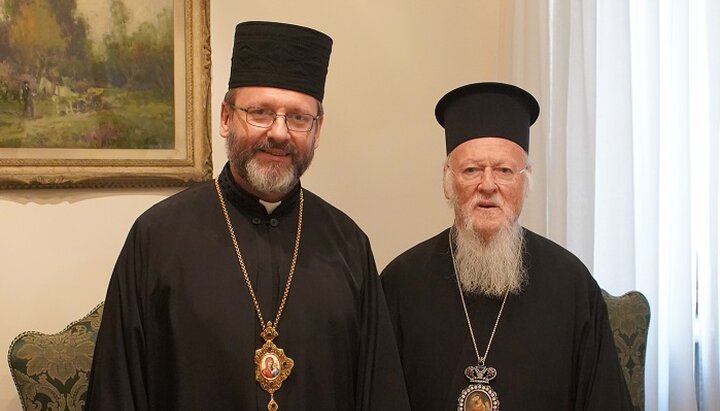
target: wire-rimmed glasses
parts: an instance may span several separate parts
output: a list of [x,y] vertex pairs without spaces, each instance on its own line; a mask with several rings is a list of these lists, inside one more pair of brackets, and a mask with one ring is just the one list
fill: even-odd
[[263,128],[270,128],[278,117],[283,117],[288,130],[299,132],[306,132],[312,129],[314,122],[320,117],[304,113],[294,113],[278,114],[272,110],[264,108],[254,107],[249,107],[245,108],[236,106],[230,103],[225,103],[231,108],[245,112],[245,119],[247,123],[253,126]]
[[[520,175],[528,170],[527,166],[518,170],[506,165],[494,166],[490,166],[475,164],[470,164],[455,168],[448,165],[448,168],[461,184],[466,185],[478,185],[489,175],[491,175],[494,183],[505,185],[514,183]],[[488,175],[487,170],[491,169]]]

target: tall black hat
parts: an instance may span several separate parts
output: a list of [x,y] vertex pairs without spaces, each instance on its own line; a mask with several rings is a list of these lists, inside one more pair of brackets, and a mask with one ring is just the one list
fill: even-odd
[[313,29],[301,26],[283,23],[256,21],[239,23],[236,27],[229,83],[229,88],[244,86],[268,86],[298,91],[314,97],[319,101],[323,101],[325,81],[333,40],[325,34]]
[[539,116],[539,104],[531,94],[520,88],[512,85],[501,83],[486,82],[470,84],[454,89],[443,96],[437,104],[435,111],[436,120],[445,128],[446,146],[447,154],[464,142],[475,138],[488,137],[499,137],[508,139],[518,144],[527,152],[529,148],[529,129]]

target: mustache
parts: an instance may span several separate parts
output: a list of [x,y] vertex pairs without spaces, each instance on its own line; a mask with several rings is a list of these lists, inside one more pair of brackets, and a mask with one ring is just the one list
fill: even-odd
[[262,151],[281,150],[283,154],[288,155],[296,155],[298,151],[296,146],[289,141],[278,141],[268,138],[267,138],[259,142],[251,147],[252,151],[255,152]]
[[481,205],[490,206],[502,207],[505,203],[499,194],[495,193],[488,196],[481,193],[475,193],[472,197],[468,204],[469,204],[474,208]]

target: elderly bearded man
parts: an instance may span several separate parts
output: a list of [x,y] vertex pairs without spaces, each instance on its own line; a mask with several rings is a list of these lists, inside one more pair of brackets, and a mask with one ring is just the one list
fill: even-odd
[[466,400],[477,393],[483,393],[491,399],[493,411],[630,410],[631,405],[599,287],[583,264],[564,248],[520,226],[518,220],[529,187],[531,170],[528,161],[529,129],[539,114],[539,105],[530,94],[514,86],[496,83],[479,83],[458,88],[445,95],[436,106],[436,117],[445,130],[447,154],[444,175],[445,195],[454,209],[455,221],[452,227],[410,249],[391,262],[383,272],[383,283],[397,338],[413,411],[462,410]]
[[[327,35],[306,27],[270,22],[244,22],[236,27],[229,87],[221,106],[220,133],[227,141],[228,163],[216,181],[197,185],[159,203],[140,216],[132,228],[111,279],[95,353],[88,395],[89,410],[244,410],[385,411],[408,410],[406,392],[389,317],[368,239],[350,218],[300,185],[299,179],[312,160],[323,122],[322,99],[332,41]],[[278,372],[261,372],[272,362]]]

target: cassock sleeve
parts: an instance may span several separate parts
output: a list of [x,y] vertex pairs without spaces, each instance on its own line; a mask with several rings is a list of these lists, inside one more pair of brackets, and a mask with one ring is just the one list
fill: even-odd
[[369,252],[367,264],[369,268],[362,307],[362,316],[363,320],[362,329],[363,340],[361,344],[361,354],[359,360],[356,411],[383,411],[410,410],[408,397],[398,351],[390,321],[389,313],[372,253]]
[[131,230],[114,268],[105,301],[103,315],[96,344],[87,394],[87,410],[136,410],[140,411],[148,409],[147,394],[144,378],[145,361],[144,334],[142,318],[143,304],[142,283],[144,285],[143,250],[139,240],[139,230],[136,223]]
[[620,366],[612,331],[609,324],[607,307],[597,286],[591,291],[591,310],[590,321],[582,331],[581,342],[579,346],[578,365],[577,369],[578,393],[576,397],[575,410],[598,411],[612,410],[621,411],[631,411],[633,408],[626,382]]

